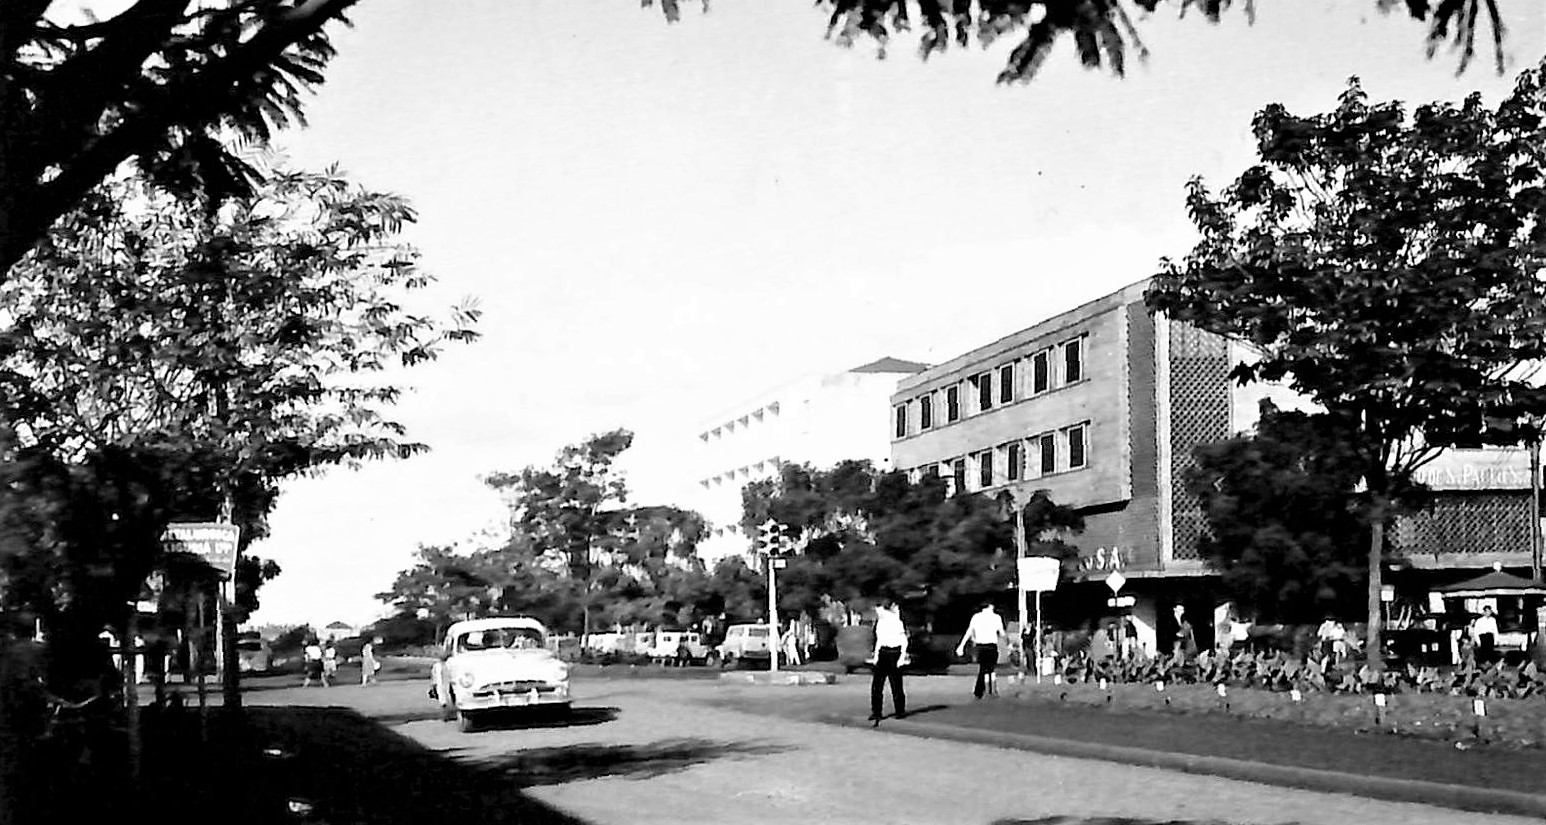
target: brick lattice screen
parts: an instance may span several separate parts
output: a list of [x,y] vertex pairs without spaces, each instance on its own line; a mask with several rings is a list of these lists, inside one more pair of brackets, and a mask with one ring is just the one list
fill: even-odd
[[1396,519],[1393,531],[1393,543],[1407,557],[1439,554],[1462,555],[1505,553],[1528,553],[1531,540],[1529,524],[1529,491],[1489,491],[1485,492],[1434,492],[1429,508]]
[[1199,559],[1198,542],[1208,528],[1198,500],[1186,490],[1186,475],[1195,464],[1192,449],[1200,444],[1219,441],[1229,437],[1230,408],[1228,347],[1225,339],[1183,324],[1171,323],[1170,328],[1170,431],[1172,486],[1173,557],[1178,560]]

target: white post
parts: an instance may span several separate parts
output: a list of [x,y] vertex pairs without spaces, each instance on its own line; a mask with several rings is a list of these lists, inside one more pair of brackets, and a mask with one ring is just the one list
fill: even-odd
[[[1024,648],[1024,637],[1029,621],[1026,588],[1022,568],[1018,560],[1025,557],[1026,543],[1024,532],[1024,519],[1022,513],[1017,507],[1014,514],[1017,557],[1017,575],[1016,587],[1017,591],[1018,623],[1021,636],[1021,681],[1025,672],[1026,658],[1032,653]],[[1039,661],[1032,666],[1039,675]]]
[[1036,660],[1035,665],[1036,680],[1038,684],[1041,682],[1041,674],[1040,661],[1042,657],[1042,638],[1040,608],[1040,590],[1038,589],[1035,595],[1035,625],[1034,648]]
[[770,672],[774,674],[778,672],[778,660],[780,641],[777,611],[775,560],[774,554],[770,552],[767,558],[768,576],[768,600],[769,634],[768,642],[770,651]]

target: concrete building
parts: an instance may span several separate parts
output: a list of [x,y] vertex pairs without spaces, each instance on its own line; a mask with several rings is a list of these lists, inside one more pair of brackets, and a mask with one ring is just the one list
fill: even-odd
[[[1254,428],[1261,399],[1270,398],[1281,408],[1305,408],[1305,401],[1285,387],[1259,384],[1241,386],[1227,377],[1235,364],[1254,358],[1251,348],[1147,312],[1143,302],[1145,280],[903,379],[892,399],[891,464],[915,475],[938,473],[964,491],[1011,492],[1021,501],[1040,488],[1085,515],[1086,529],[1075,540],[1081,554],[1078,577],[1052,604],[1074,615],[1102,612],[1108,592],[1098,583],[1117,570],[1129,580],[1121,593],[1136,597],[1132,615],[1141,644],[1151,650],[1174,633],[1173,605],[1183,605],[1202,643],[1210,641],[1219,603],[1198,547],[1207,527],[1198,501],[1185,488],[1194,448]],[[1501,488],[1474,468],[1451,476],[1471,478],[1472,490],[1435,495],[1434,508],[1398,525],[1395,532],[1408,556],[1440,570],[1500,561],[1528,564],[1528,499],[1528,472]],[[1465,450],[1432,470],[1431,478],[1445,478],[1443,466],[1491,466],[1518,464],[1519,454]],[[1486,526],[1456,542],[1451,525]]]
[[705,419],[698,428],[693,483],[686,504],[709,520],[709,534],[699,546],[699,555],[710,564],[729,556],[749,552],[752,539],[741,532],[742,488],[749,482],[774,476],[781,464],[793,462],[827,466],[844,459],[871,459],[878,467],[889,461],[890,445],[884,430],[889,400],[900,379],[926,369],[926,365],[888,357],[844,371],[803,376]]

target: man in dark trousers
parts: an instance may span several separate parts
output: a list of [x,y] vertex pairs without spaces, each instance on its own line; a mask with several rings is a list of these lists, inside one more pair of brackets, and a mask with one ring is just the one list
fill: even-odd
[[882,717],[882,692],[884,684],[889,680],[896,719],[901,719],[906,717],[906,700],[903,685],[902,668],[908,664],[907,645],[907,633],[894,600],[887,599],[876,606],[875,647],[868,661],[872,664],[873,672],[871,691],[871,713],[869,720],[877,726]]
[[966,633],[957,649],[957,656],[964,656],[969,646],[973,646],[978,672],[974,687],[974,696],[980,700],[986,692],[994,692],[994,674],[998,662],[1001,645],[1007,646],[1007,636],[1004,623],[991,602],[983,601],[979,611],[972,618]]

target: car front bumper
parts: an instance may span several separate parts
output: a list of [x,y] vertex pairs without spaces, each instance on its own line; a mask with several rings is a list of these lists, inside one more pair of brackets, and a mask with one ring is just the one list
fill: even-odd
[[456,692],[456,709],[463,711],[468,711],[570,704],[571,698],[568,683],[506,689],[494,687],[479,688],[469,692],[459,688]]

